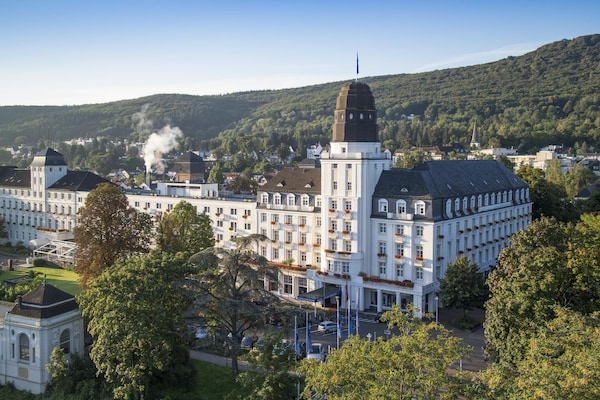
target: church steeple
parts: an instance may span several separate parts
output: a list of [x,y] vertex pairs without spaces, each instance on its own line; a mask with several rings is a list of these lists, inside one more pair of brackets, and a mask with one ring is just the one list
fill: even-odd
[[337,99],[336,109],[334,113],[334,121],[332,142],[378,142],[377,126],[376,122],[377,116],[374,99],[369,86],[360,82],[356,81],[347,83],[343,85]]
[[477,126],[477,120],[475,120],[473,129],[471,143],[470,142],[471,147],[473,147],[480,148],[481,144],[479,138],[479,136]]

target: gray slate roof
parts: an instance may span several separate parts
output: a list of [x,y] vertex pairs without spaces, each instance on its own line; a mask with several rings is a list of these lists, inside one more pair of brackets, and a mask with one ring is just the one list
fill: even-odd
[[74,310],[79,309],[74,296],[55,287],[47,283],[43,283],[36,288],[24,295],[15,304],[10,313],[31,318],[48,318]]
[[428,161],[412,169],[394,169],[383,171],[375,189],[374,197],[383,198],[397,197],[398,198],[415,197],[435,199],[450,198],[528,187],[525,183],[506,167],[494,160],[441,160],[439,161]]
[[321,168],[285,168],[272,177],[272,178],[260,188],[260,192],[268,192],[308,194],[320,194],[321,190]]
[[9,187],[30,188],[31,174],[29,169],[21,169],[14,167],[0,167],[0,185]]
[[31,166],[68,166],[64,159],[64,156],[53,149],[48,148],[41,151],[36,154],[32,163]]
[[95,189],[98,184],[108,182],[107,180],[89,171],[68,171],[66,175],[61,178],[48,188],[55,189],[62,189],[70,191],[90,191]]

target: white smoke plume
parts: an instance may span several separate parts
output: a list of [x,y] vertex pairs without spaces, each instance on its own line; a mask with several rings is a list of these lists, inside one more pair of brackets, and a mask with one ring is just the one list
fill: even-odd
[[146,118],[146,114],[150,104],[146,104],[142,106],[141,111],[133,114],[132,119],[136,124],[136,131],[144,134],[149,132],[152,130],[153,124],[152,120]]
[[182,131],[177,127],[171,127],[168,125],[158,131],[151,134],[144,146],[143,155],[146,171],[149,174],[154,166],[156,173],[163,173],[165,166],[162,160],[162,156],[173,149],[177,143],[177,139],[183,136]]

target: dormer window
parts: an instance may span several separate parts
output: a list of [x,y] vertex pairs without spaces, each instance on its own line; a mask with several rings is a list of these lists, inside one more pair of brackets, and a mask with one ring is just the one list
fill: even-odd
[[388,201],[384,199],[379,199],[378,204],[378,212],[380,212],[387,213],[388,209]]
[[405,214],[406,212],[406,201],[402,200],[398,200],[396,203],[396,213],[399,214]]

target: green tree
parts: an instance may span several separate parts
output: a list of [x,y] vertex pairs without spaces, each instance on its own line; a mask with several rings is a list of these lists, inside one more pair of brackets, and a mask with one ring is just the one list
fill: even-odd
[[241,387],[239,391],[232,392],[226,399],[238,399],[286,400],[293,398],[299,387],[300,382],[298,376],[290,373],[297,364],[295,351],[294,347],[280,347],[285,335],[281,331],[279,334],[267,333],[261,338],[262,342],[260,346],[251,350],[246,357],[250,369],[239,374],[237,380]]
[[0,218],[0,238],[7,238],[8,236],[4,219],[1,216]]
[[598,177],[594,173],[594,172],[580,163],[577,163],[569,170],[564,178],[564,184],[567,195],[572,199],[583,189],[595,181]]
[[113,398],[104,393],[103,385],[104,381],[96,377],[96,369],[90,358],[85,354],[82,358],[76,354],[69,354],[68,360],[63,350],[57,346],[52,351],[50,358],[50,363],[46,365],[46,369],[51,376],[51,380],[47,386],[43,397],[50,399],[108,399]]
[[229,344],[232,361],[232,375],[236,378],[239,370],[238,365],[239,341],[245,332],[262,324],[264,319],[265,308],[256,303],[269,304],[277,302],[277,297],[265,289],[264,282],[278,279],[277,269],[268,265],[266,258],[259,255],[253,249],[257,242],[266,238],[260,234],[237,238],[237,245],[236,249],[209,248],[197,253],[190,258],[190,263],[195,264],[195,272],[190,276],[189,287],[195,294],[195,305],[200,315],[208,319],[213,326],[223,329],[230,339]]
[[585,215],[576,226],[572,223],[563,223],[553,219],[543,218],[534,222],[525,230],[519,232],[511,238],[511,246],[503,250],[499,257],[497,267],[490,275],[488,282],[491,297],[486,303],[486,319],[484,323],[486,338],[486,351],[494,361],[507,365],[506,370],[511,371],[513,366],[520,362],[527,351],[528,342],[533,329],[556,317],[554,310],[555,306],[567,307],[572,310],[586,315],[600,308],[600,249],[599,240],[600,216]]
[[395,167],[400,168],[412,168],[426,161],[432,160],[432,155],[425,153],[422,149],[418,148],[410,151],[405,151],[403,155],[397,158],[395,165]]
[[158,223],[157,234],[157,242],[158,248],[162,251],[173,253],[183,252],[188,256],[214,245],[214,235],[209,216],[205,214],[198,214],[196,208],[188,202],[181,201],[170,211],[162,214]]
[[524,165],[517,171],[517,175],[529,185],[530,191],[530,196],[533,203],[533,219],[538,219],[543,216],[548,217],[554,217],[561,221],[573,221],[577,219],[577,213],[572,202],[568,197],[566,190],[561,184],[547,181],[543,170],[528,165]]
[[600,387],[597,383],[600,379],[600,321],[598,313],[586,316],[563,307],[555,306],[554,311],[556,317],[533,328],[532,334],[527,343],[527,349],[522,359],[509,372],[504,365],[494,364],[481,374],[486,387],[487,399],[574,399],[591,400],[600,398]]
[[444,278],[440,280],[440,297],[445,307],[463,309],[463,321],[468,319],[467,312],[474,308],[483,307],[485,297],[487,293],[484,276],[478,272],[479,268],[477,264],[472,262],[468,257],[463,255],[453,262],[449,263]]
[[305,375],[305,387],[302,397],[309,398],[314,394],[314,398],[341,399],[445,399],[456,398],[458,391],[459,377],[449,369],[452,365],[471,351],[469,347],[464,345],[461,339],[451,335],[443,326],[434,322],[427,323],[417,318],[412,317],[412,311],[404,315],[397,305],[392,310],[384,314],[383,318],[389,322],[388,328],[399,333],[393,335],[387,340],[381,337],[373,342],[361,338],[357,335],[353,336],[338,350],[332,351],[325,363],[304,360],[299,368],[299,372]]
[[103,183],[90,192],[86,198],[84,207],[78,212],[79,223],[73,230],[74,240],[77,246],[74,252],[75,271],[79,274],[83,287],[87,286],[91,281],[118,260],[148,252],[151,235],[151,229],[152,223],[149,215],[129,207],[127,197],[115,185],[108,183]]
[[499,162],[509,169],[510,171],[514,171],[515,165],[515,163],[509,159],[506,155],[501,155],[497,157],[497,161]]
[[220,163],[216,163],[210,171],[207,181],[209,183],[217,183],[221,186],[224,182],[224,177],[222,167]]
[[255,193],[258,186],[257,182],[250,178],[245,177],[238,174],[229,184],[228,189],[235,192],[244,192]]
[[114,399],[144,399],[152,385],[165,381],[184,383],[193,377],[193,368],[190,363],[188,349],[184,346],[182,314],[188,302],[179,289],[179,283],[184,273],[183,260],[174,258],[166,253],[153,252],[143,257],[132,257],[120,261],[105,271],[85,290],[77,297],[84,317],[89,319],[88,331],[94,338],[90,354],[98,372],[112,387]]

